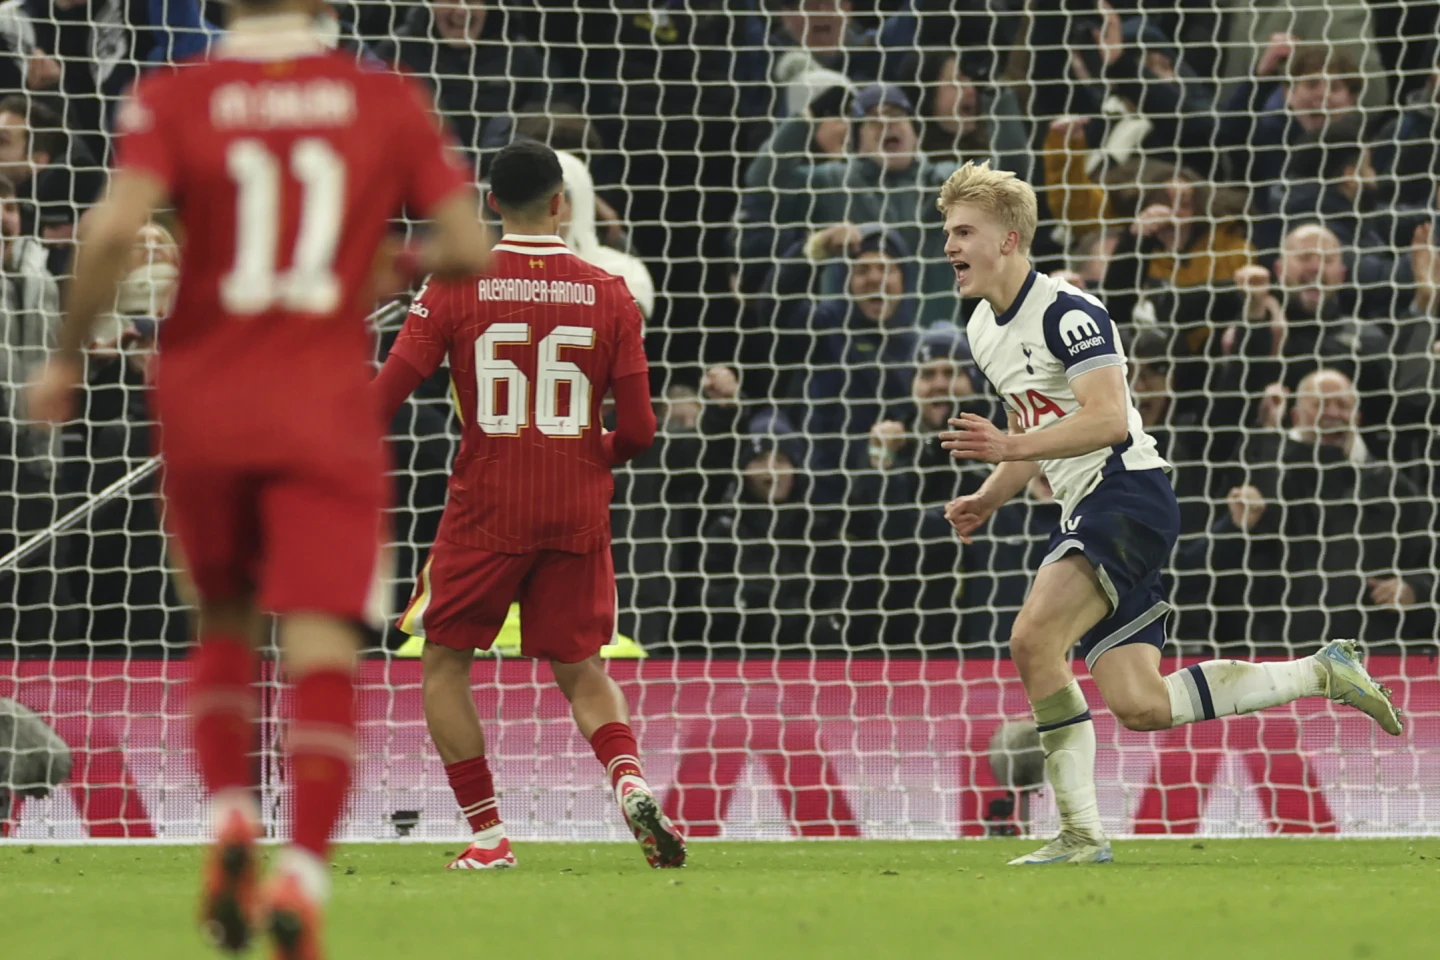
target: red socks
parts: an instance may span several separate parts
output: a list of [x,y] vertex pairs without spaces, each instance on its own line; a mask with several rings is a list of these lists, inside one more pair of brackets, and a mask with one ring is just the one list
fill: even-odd
[[457,801],[472,831],[477,834],[501,824],[492,776],[485,755],[445,765],[447,778]]
[[643,780],[643,773],[640,766],[638,745],[629,724],[614,721],[598,728],[589,740],[597,758],[605,768],[613,789],[623,776],[633,776]]
[[329,669],[309,672],[299,677],[294,684],[294,714],[288,730],[288,745],[293,802],[293,844],[323,859],[327,857],[330,838],[343,811],[352,777],[355,751],[355,711],[352,673],[343,670]]
[[189,701],[194,748],[202,781],[209,796],[228,789],[253,787],[250,755],[253,746],[256,694],[253,686],[256,658],[252,647],[242,640],[224,636],[203,636],[190,658],[192,673]]

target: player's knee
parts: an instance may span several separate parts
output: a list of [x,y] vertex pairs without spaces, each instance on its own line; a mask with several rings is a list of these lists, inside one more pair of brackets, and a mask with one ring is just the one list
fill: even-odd
[[1127,729],[1139,732],[1155,731],[1168,729],[1171,724],[1171,708],[1167,698],[1147,697],[1107,704],[1117,720]]
[[1018,670],[1024,675],[1045,665],[1047,659],[1053,659],[1053,653],[1043,631],[1027,621],[1017,620],[1010,637],[1010,655]]

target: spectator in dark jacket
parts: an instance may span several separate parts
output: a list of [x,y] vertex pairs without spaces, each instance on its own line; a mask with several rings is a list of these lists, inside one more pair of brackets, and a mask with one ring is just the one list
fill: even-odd
[[798,465],[803,453],[792,425],[782,416],[773,413],[756,418],[739,454],[742,463],[729,509],[719,510],[705,528],[703,569],[706,575],[704,601],[712,617],[711,632],[727,644],[738,636],[746,649],[780,646],[806,648],[836,640],[829,601],[813,573],[812,554],[815,540],[805,497],[808,479]]
[[938,436],[960,412],[975,412],[1005,422],[998,400],[983,392],[983,382],[961,331],[951,325],[939,324],[927,330],[919,345],[911,387],[913,404],[897,419],[878,420],[870,430],[868,448],[854,445],[851,451],[848,538],[852,545],[847,569],[852,587],[847,606],[851,611],[871,614],[870,633],[881,635],[888,650],[905,645],[946,646],[955,643],[958,542],[944,516],[944,506],[955,497],[975,492],[989,474],[989,465],[961,467],[940,448]]
[[820,270],[822,287],[843,289],[842,294],[791,303],[783,316],[784,338],[793,342],[783,352],[803,355],[803,366],[791,375],[788,395],[798,401],[794,418],[812,443],[807,465],[814,475],[817,500],[827,503],[845,502],[847,478],[841,471],[850,447],[861,440],[872,426],[908,398],[917,341],[914,325],[917,270],[909,248],[896,232],[873,225],[856,229],[846,247],[848,258],[831,261]]
[[450,124],[460,144],[482,168],[485,156],[512,140],[516,109],[522,104],[543,99],[546,89],[544,65],[533,45],[507,27],[507,15],[502,8],[491,9],[487,0],[455,0],[443,3],[426,3],[412,7],[394,42],[379,49],[379,55],[417,75],[434,89],[438,111]]
[[0,174],[8,177],[15,186],[20,205],[21,229],[24,235],[38,237],[45,241],[49,250],[48,267],[56,277],[67,275],[75,224],[88,207],[97,200],[105,185],[105,172],[82,140],[67,134],[58,115],[43,105],[18,95],[0,99]]
[[1357,61],[1347,50],[1323,44],[1307,45],[1291,50],[1291,41],[1283,39],[1270,44],[1257,63],[1256,72],[1259,82],[1247,81],[1238,85],[1221,109],[1219,144],[1248,151],[1248,160],[1235,165],[1232,176],[1253,186],[1255,203],[1263,210],[1275,210],[1269,189],[1281,182],[1287,151],[1298,145],[1306,136],[1319,133],[1329,123],[1356,111],[1362,84]]
[[[60,67],[48,76],[61,97],[65,129],[84,142],[89,153],[103,161],[107,159],[107,133],[111,128],[111,114],[144,65],[171,62],[204,52],[217,28],[202,18],[199,0],[24,0],[34,50]],[[33,89],[44,89],[29,77],[26,84]]]
[[1359,403],[1353,382],[1341,371],[1321,368],[1305,377],[1298,389],[1289,432],[1268,434],[1247,456],[1248,482],[1229,491],[1226,514],[1213,526],[1211,538],[1193,542],[1181,552],[1181,565],[1191,572],[1210,571],[1213,587],[1197,599],[1219,605],[1215,640],[1289,649],[1335,637],[1360,637],[1372,644],[1409,640],[1434,640],[1435,620],[1437,505],[1391,465],[1373,460],[1357,430]]
[[1426,206],[1436,201],[1436,184],[1440,177],[1440,110],[1436,107],[1440,99],[1440,65],[1427,78],[1423,87],[1412,94],[1397,116],[1382,128],[1376,138],[1375,167],[1396,183],[1396,201],[1405,205]]

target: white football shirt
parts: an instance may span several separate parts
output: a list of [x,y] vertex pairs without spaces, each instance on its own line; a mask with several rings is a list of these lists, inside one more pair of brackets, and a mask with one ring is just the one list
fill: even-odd
[[[1067,282],[1043,276],[1032,270],[1013,305],[998,317],[987,300],[979,302],[968,323],[967,333],[973,356],[985,377],[1020,419],[1024,431],[1044,429],[1080,408],[1070,384],[1075,378],[1104,367],[1127,365],[1114,325],[1100,301]],[[1171,467],[1158,453],[1154,441],[1145,431],[1129,387],[1128,369],[1126,373],[1129,435],[1122,443],[1077,457],[1040,462],[1067,519],[1077,503],[1096,488],[1103,477],[1121,471],[1135,471]]]

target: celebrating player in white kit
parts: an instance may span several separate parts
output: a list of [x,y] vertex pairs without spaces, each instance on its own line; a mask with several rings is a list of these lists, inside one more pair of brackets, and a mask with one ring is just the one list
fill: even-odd
[[1330,641],[1314,656],[1287,662],[1208,661],[1164,676],[1159,669],[1169,605],[1160,579],[1179,534],[1179,513],[1166,462],[1158,455],[1129,393],[1126,361],[1113,324],[1101,302],[1065,281],[1039,276],[1027,258],[1038,220],[1032,187],[1006,172],[966,163],[943,186],[938,204],[945,219],[946,249],[961,295],[980,298],[966,329],[975,361],[1009,406],[1009,433],[979,415],[962,414],[940,438],[953,456],[998,464],[979,491],[949,503],[946,516],[964,541],[1043,468],[1063,509],[1059,527],[1012,630],[1010,649],[1033,710],[1061,820],[1060,836],[1012,864],[1112,861],[1113,854],[1100,822],[1094,782],[1096,739],[1088,705],[1067,661],[1078,643],[1106,704],[1124,726],[1133,730],[1159,730],[1283,704],[1308,696],[1324,696],[1365,712],[1390,734],[1401,734],[1403,720],[1386,691],[1362,667],[1353,641]]

